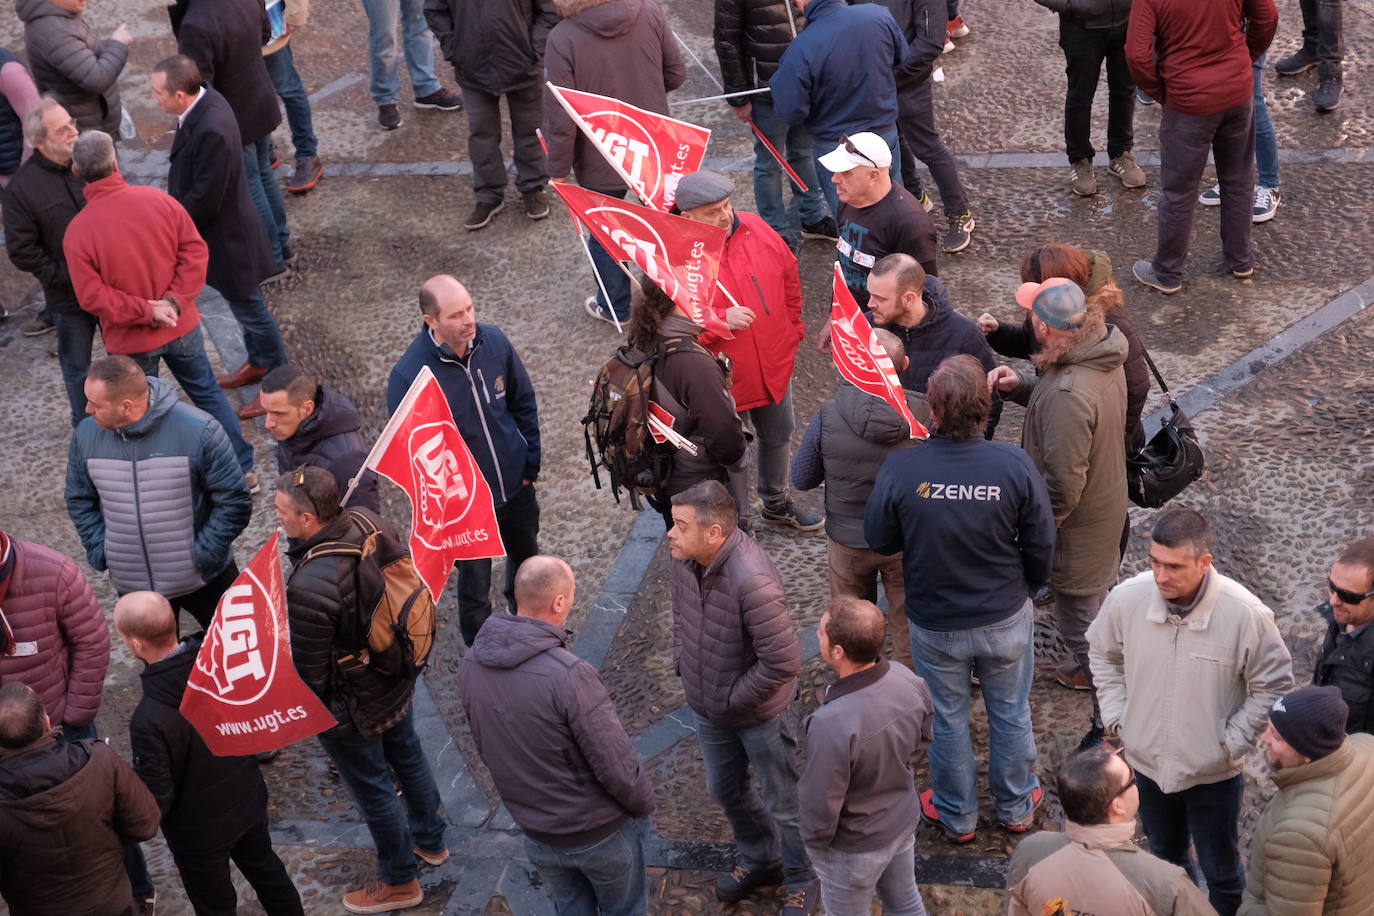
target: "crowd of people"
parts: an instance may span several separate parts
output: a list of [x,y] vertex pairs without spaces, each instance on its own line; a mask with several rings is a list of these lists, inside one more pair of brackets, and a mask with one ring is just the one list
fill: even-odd
[[[1008,913],[1373,913],[1374,538],[1352,539],[1329,567],[1325,641],[1306,687],[1268,606],[1213,563],[1214,529],[1198,510],[1172,506],[1150,520],[1148,571],[1120,580],[1129,536],[1126,460],[1143,446],[1148,359],[1106,252],[1051,242],[1020,263],[1022,323],[962,314],[940,262],[968,249],[978,226],[956,162],[935,128],[939,59],[970,31],[953,0],[715,0],[715,47],[731,110],[757,130],[753,214],[736,208],[734,179],[705,169],[680,178],[673,212],[727,234],[713,312],[733,337],[703,329],[671,295],[595,243],[589,316],[624,323],[630,350],[654,355],[653,395],[686,448],[662,447],[662,477],[649,483],[671,554],[672,662],[694,716],[707,791],[728,822],[739,858],[714,891],[727,904],[781,884],[783,916],[869,913],[922,914],[915,829],[960,846],[992,827],[1017,839],[1006,880]],[[165,191],[123,179],[117,140],[133,135],[118,89],[132,36],[123,25],[101,40],[84,20],[85,0],[17,0],[29,60],[0,51],[0,172],[7,253],[40,283],[46,306],[24,333],[54,328],[73,428],[63,496],[87,563],[0,531],[0,892],[13,914],[152,914],[157,895],[139,844],[161,831],[196,914],[234,913],[233,863],[271,916],[303,913],[302,899],[273,845],[260,757],[216,757],[179,709],[204,633],[181,636],[180,611],[207,630],[229,585],[261,482],[240,421],[261,417],[275,445],[274,511],[287,540],[286,603],[294,668],[338,723],[317,739],[356,805],[377,849],[376,877],[342,897],[348,912],[379,913],[421,905],[420,869],[450,859],[439,790],[415,726],[415,680],[350,663],[379,595],[360,571],[365,543],[403,540],[384,516],[359,408],[291,357],[262,289],[291,271],[296,247],[282,192],[309,193],[325,173],[289,40],[306,22],[305,0],[180,0],[168,9],[176,50],[152,68],[152,96],[177,121]],[[577,570],[540,550],[538,377],[457,277],[439,273],[418,287],[419,334],[393,362],[385,400],[394,412],[422,371],[432,372],[489,491],[505,554],[502,609],[492,603],[492,560],[458,561],[459,695],[475,745],[559,914],[647,912],[646,852],[656,791],[596,669],[571,651]],[[1219,204],[1226,269],[1241,280],[1254,273],[1250,230],[1279,207],[1277,154],[1260,84],[1264,57],[1279,25],[1274,0],[1036,0],[1058,14],[1066,67],[1064,130],[1073,194],[1097,194],[1090,105],[1105,62],[1108,82],[1107,169],[1128,190],[1150,181],[1131,153],[1135,104],[1161,104],[1159,248],[1130,273],[1165,295],[1182,288],[1195,204]],[[364,0],[378,126],[400,127],[398,28],[417,107],[467,111],[474,208],[463,227],[481,231],[504,206],[500,97],[509,109],[516,188],[530,220],[547,217],[550,180],[626,197],[623,178],[540,85],[545,80],[665,113],[687,70],[658,0]],[[795,440],[792,370],[806,331],[798,259],[805,239],[834,241],[842,282],[862,308],[926,438],[892,404],[843,380]],[[829,596],[815,633],[833,678],[797,740],[786,714],[798,702],[803,643],[781,574],[753,533],[760,524],[825,534]],[[1092,699],[1081,742],[1053,774],[1066,824],[1048,825],[1031,705],[1036,598],[1049,603],[1067,656],[1054,681]],[[112,639],[85,570],[109,572],[114,632],[144,668],[130,727],[132,766],[96,734]],[[1342,91],[1339,3],[1304,0],[1303,48],[1276,66],[1286,76],[1319,65],[1318,111],[1335,109]],[[196,299],[207,285],[221,294],[241,328],[248,360],[217,377],[206,351]],[[1260,747],[1277,786],[1241,860],[1244,760]],[[296,166],[279,184],[272,138],[286,108]],[[969,728],[975,691],[988,714],[987,760],[979,762]],[[461,97],[436,79],[430,31],[457,74]],[[994,439],[1000,418],[1020,408],[1020,445]],[[916,162],[935,182],[945,224],[939,232]],[[791,189],[765,137],[808,188]],[[259,392],[236,410],[224,392],[257,384]],[[1209,149],[1218,186],[1197,195]],[[823,514],[793,497],[823,487]]]

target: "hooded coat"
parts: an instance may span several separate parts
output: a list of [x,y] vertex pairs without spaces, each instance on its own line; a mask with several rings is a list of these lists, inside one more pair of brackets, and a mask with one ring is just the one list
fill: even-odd
[[253,756],[215,756],[179,708],[205,634],[201,633],[187,637],[172,654],[146,667],[141,675],[143,695],[132,714],[129,725],[134,769],[156,799],[162,814],[161,828],[175,854],[191,855],[227,849],[267,815],[267,790],[257,762]]
[[[306,465],[327,469],[334,477],[341,493],[346,492],[349,482],[361,467],[371,449],[361,432],[362,419],[358,409],[348,398],[328,385],[321,385],[315,394],[315,410],[302,421],[292,436],[277,443],[276,452],[278,472],[285,473]],[[350,499],[348,506],[360,506],[379,513],[380,507],[376,474],[368,471]]]
[[1010,397],[1027,404],[1021,444],[1045,477],[1057,527],[1057,537],[1051,581],[1052,588],[1072,596],[1104,593],[1116,583],[1120,561],[1119,544],[1127,516],[1124,433],[1127,386],[1122,368],[1129,347],[1121,330],[1109,326],[1104,334],[1091,336],[1037,376],[1027,373]]
[[543,56],[548,35],[560,18],[554,0],[424,0],[424,14],[431,31],[439,42],[443,56],[452,64],[459,87],[497,96],[540,84],[544,79]]
[[13,916],[121,916],[132,904],[132,890],[124,864],[125,845],[153,838],[159,826],[158,804],[131,768],[111,747],[99,739],[62,743],[55,728],[31,744],[15,750],[0,750],[0,892]]
[[[558,86],[611,97],[646,110],[668,115],[667,92],[679,87],[686,78],[685,64],[662,7],[654,0],[556,0],[555,6],[564,18],[550,30],[544,52],[546,80]],[[548,145],[547,168],[551,178],[563,178],[573,169],[581,186],[604,193],[624,193],[626,186],[616,171],[577,128],[550,91],[545,93],[543,129]]]
[[484,624],[458,671],[458,689],[479,753],[490,771],[499,794],[517,825],[536,840],[561,847],[593,845],[616,831],[627,819],[647,817],[654,809],[654,793],[636,751],[595,668],[569,650],[570,632],[541,620],[494,613]]
[[74,119],[81,130],[98,129],[118,138],[122,117],[118,79],[127,62],[128,46],[111,38],[99,39],[82,14],[61,8],[48,0],[15,0],[16,13],[24,24],[26,49],[33,78],[40,91],[52,93]]

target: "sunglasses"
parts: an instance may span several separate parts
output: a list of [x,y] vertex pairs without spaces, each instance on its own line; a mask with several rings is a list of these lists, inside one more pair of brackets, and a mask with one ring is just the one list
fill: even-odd
[[1374,597],[1374,590],[1363,593],[1353,592],[1338,588],[1329,578],[1327,582],[1328,589],[1330,594],[1335,597],[1343,604],[1353,606],[1361,603],[1369,598]]
[[309,491],[305,486],[305,465],[295,471],[291,481],[292,486],[300,490],[300,494],[310,506],[310,511],[318,518],[320,514],[318,507]]
[[876,162],[857,148],[847,135],[842,135],[841,142],[845,150],[853,155],[861,158],[867,162],[875,168],[881,168]]

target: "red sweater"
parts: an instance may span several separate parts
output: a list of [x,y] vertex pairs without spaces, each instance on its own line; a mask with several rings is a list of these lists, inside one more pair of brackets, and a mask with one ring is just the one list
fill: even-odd
[[[131,186],[117,173],[85,185],[84,192],[89,204],[71,221],[62,244],[80,307],[98,317],[107,353],[134,354],[151,351],[187,334],[200,323],[195,301],[205,284],[209,250],[182,205],[161,190],[148,186]],[[169,292],[182,302],[183,311],[175,327],[153,327],[151,300],[159,300]]]
[[[802,317],[802,294],[796,258],[778,234],[756,214],[737,212],[739,225],[726,241],[719,280],[739,304],[754,311],[754,322],[746,329],[736,330],[734,340],[723,340],[706,331],[698,340],[714,353],[726,353],[733,363],[731,391],[739,411],[779,403],[787,393],[798,347],[806,332]],[[724,320],[727,310],[732,304],[718,288],[711,308]]]
[[[1277,30],[1278,14],[1274,0],[1133,0],[1126,44],[1128,64],[1138,87],[1155,100],[1176,111],[1192,115],[1210,115],[1244,104],[1253,94],[1252,62],[1267,50]],[[1249,20],[1247,31],[1242,31],[1242,18]]]

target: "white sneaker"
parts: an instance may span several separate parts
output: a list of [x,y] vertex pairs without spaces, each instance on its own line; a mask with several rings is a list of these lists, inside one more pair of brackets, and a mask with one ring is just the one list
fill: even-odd
[[1277,189],[1256,186],[1252,211],[1252,223],[1263,223],[1273,219],[1280,203],[1280,195]]
[[1219,183],[1208,190],[1201,193],[1198,198],[1198,203],[1205,206],[1219,206],[1221,202],[1221,193]]

